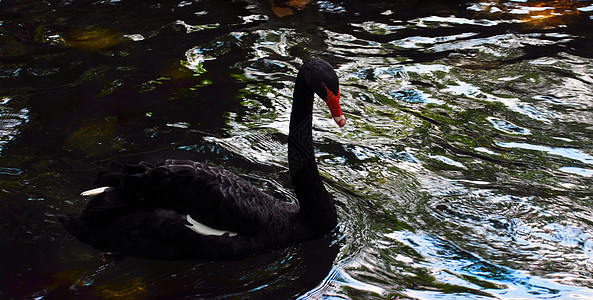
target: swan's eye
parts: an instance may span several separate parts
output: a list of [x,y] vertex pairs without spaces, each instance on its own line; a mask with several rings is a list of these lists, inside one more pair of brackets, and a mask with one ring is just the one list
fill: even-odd
[[[336,97],[336,95],[329,89],[325,83],[326,82],[321,82],[321,86],[326,90],[326,99],[323,99],[327,101],[327,98],[332,97]],[[338,92],[338,96],[337,96],[339,99],[339,89]]]

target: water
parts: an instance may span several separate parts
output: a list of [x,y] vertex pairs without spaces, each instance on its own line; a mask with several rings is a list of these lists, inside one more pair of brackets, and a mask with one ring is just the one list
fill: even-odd
[[[242,298],[249,297],[302,298],[533,299],[593,298],[593,191],[590,187],[593,178],[593,1],[324,1],[272,7],[269,1],[61,1],[1,1],[0,8],[0,219],[1,249],[0,298]],[[319,102],[314,113],[314,136],[320,170],[339,207],[340,227],[325,239],[307,242],[237,262],[166,262],[106,256],[72,238],[57,221],[57,215],[81,210],[86,203],[78,194],[91,186],[94,175],[111,160],[158,162],[170,157],[187,158],[224,166],[279,197],[294,198],[288,184],[286,142],[293,81],[300,63],[310,56],[322,57],[336,67],[341,83],[342,106],[349,123],[340,130]]]

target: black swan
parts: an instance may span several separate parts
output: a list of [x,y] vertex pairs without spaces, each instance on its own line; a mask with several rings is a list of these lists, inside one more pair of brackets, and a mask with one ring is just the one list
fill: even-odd
[[325,100],[336,123],[341,127],[345,125],[346,121],[339,104],[340,93],[337,75],[329,63],[320,59],[311,59],[302,64],[296,79],[289,127],[288,146],[289,169],[299,206],[275,198],[265,193],[238,176],[224,169],[188,160],[168,160],[157,167],[143,161],[137,165],[123,165],[112,161],[107,169],[99,173],[93,189],[81,194],[93,197],[81,213],[62,216],[60,219],[68,231],[80,240],[100,250],[145,258],[172,260],[177,259],[238,259],[305,240],[319,238],[331,231],[337,225],[337,216],[334,201],[324,187],[318,171],[315,159],[312,136],[312,114],[314,93]]

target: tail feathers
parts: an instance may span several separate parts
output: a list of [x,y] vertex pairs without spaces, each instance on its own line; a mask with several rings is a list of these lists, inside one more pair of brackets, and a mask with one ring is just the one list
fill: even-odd
[[103,193],[108,191],[113,188],[111,187],[98,187],[100,188],[96,188],[82,192],[80,195],[83,196],[95,196]]
[[111,186],[122,190],[131,195],[137,195],[143,198],[149,198],[154,195],[154,188],[162,185],[162,181],[171,176],[168,171],[168,170],[156,167],[146,162],[142,162],[136,165],[122,164],[115,162],[111,162],[106,170],[99,172],[98,176],[94,184],[97,187]]
[[124,192],[117,188],[113,187],[105,187],[101,188],[98,188],[88,191],[88,195],[93,195],[80,215],[81,218],[87,221],[98,220],[106,221],[129,213],[131,211],[138,210],[138,202],[131,199]]

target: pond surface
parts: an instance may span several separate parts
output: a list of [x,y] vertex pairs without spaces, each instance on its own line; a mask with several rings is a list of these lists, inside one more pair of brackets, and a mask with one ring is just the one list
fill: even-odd
[[[530,299],[593,298],[593,1],[285,1],[128,1],[19,1],[0,1],[0,298],[248,298],[295,298]],[[57,220],[57,215],[80,211],[87,202],[78,193],[91,187],[96,173],[112,160],[131,163],[146,161],[156,163],[172,157],[192,159],[226,167],[276,196],[294,199],[288,180],[286,143],[293,84],[299,66],[308,57],[321,57],[335,66],[341,82],[342,107],[349,123],[338,129],[321,102],[314,107],[314,137],[320,170],[327,186],[338,202],[339,227],[328,237],[238,261],[209,262],[197,261],[169,262],[107,256],[71,237]]]

